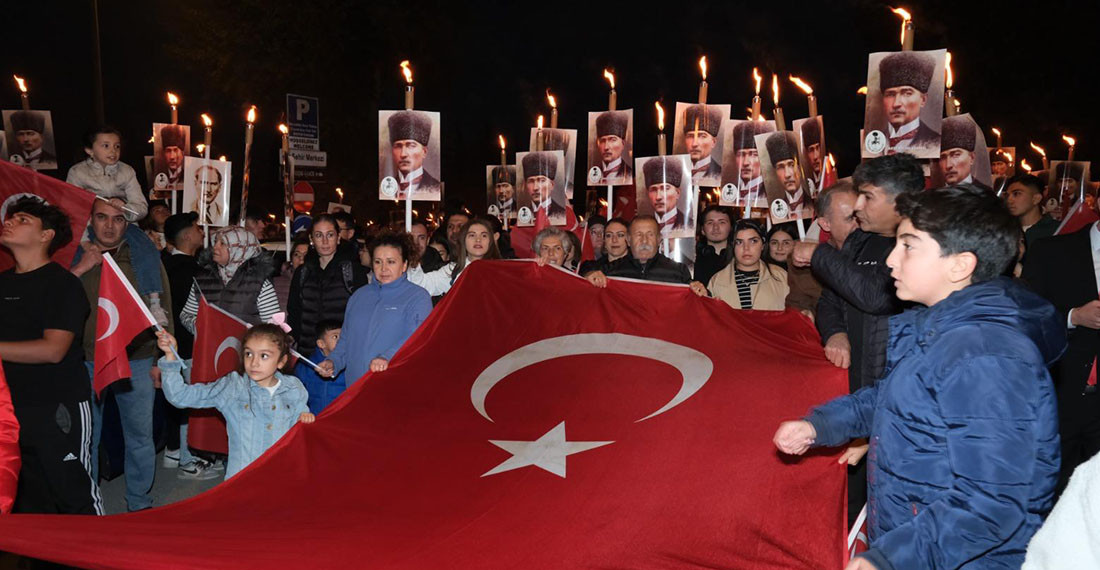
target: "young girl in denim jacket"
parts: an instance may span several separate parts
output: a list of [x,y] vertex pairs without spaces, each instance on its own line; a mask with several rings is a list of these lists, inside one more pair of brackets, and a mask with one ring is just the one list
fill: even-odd
[[162,374],[162,386],[167,400],[178,408],[216,408],[226,419],[229,448],[226,478],[231,477],[258,458],[280,439],[296,422],[312,423],[316,417],[307,410],[307,390],[296,377],[278,372],[288,361],[289,337],[281,328],[270,324],[261,324],[251,328],[243,335],[241,352],[242,362],[241,370],[227,374],[213,383],[185,385],[181,375],[181,364],[172,353],[177,340],[165,331],[158,332],[158,346],[164,353],[158,364]]

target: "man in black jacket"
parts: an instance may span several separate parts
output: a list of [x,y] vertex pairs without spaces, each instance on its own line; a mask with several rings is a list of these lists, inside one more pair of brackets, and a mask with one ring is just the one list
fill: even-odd
[[656,219],[652,216],[638,216],[630,223],[631,254],[624,257],[610,264],[606,275],[600,271],[592,271],[585,278],[594,285],[601,288],[607,286],[607,277],[621,277],[660,282],[688,284],[692,281],[690,272],[684,264],[671,260],[658,252],[658,242],[660,238],[660,228]]
[[[793,264],[801,266],[809,265],[824,288],[818,303],[816,325],[825,343],[825,356],[835,365],[848,369],[850,393],[875,383],[884,372],[890,316],[901,312],[903,305],[897,298],[893,279],[885,262],[895,244],[895,235],[900,219],[894,207],[896,197],[904,192],[916,192],[924,189],[924,177],[920,162],[907,152],[873,159],[859,165],[852,176],[859,195],[854,208],[860,227],[849,234],[840,251],[830,245],[799,242],[792,253]],[[866,499],[866,463],[859,463],[868,446],[856,442],[847,453],[849,464],[857,467],[849,472],[849,523],[853,522]]]
[[1097,292],[1100,262],[1100,230],[1095,223],[1076,232],[1038,240],[1025,258],[1022,277],[1035,291],[1053,304],[1064,317],[1068,334],[1068,349],[1052,370],[1057,392],[1062,453],[1061,474],[1057,493],[1062,491],[1074,469],[1100,451],[1100,393],[1097,389],[1096,358],[1100,350],[1100,297]]

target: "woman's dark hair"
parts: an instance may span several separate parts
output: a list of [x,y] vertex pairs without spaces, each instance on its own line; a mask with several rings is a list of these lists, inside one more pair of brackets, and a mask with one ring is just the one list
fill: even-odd
[[409,262],[411,253],[414,249],[412,242],[411,234],[391,232],[385,232],[376,237],[369,245],[372,260],[376,257],[375,253],[378,247],[391,247],[398,250],[402,261]]
[[939,245],[942,257],[969,251],[978,259],[970,281],[975,284],[998,277],[1016,259],[1021,230],[1019,222],[1008,210],[1004,201],[989,191],[968,184],[943,188],[917,193],[909,193],[898,197],[895,208],[902,218],[908,219],[915,229],[928,233]]
[[242,337],[240,354],[241,358],[241,363],[238,372],[243,375],[246,375],[244,359],[244,347],[251,338],[256,337],[261,337],[271,341],[278,348],[280,360],[289,354],[290,344],[290,337],[283,329],[276,325],[267,323],[257,325],[253,326],[246,331]]
[[755,220],[749,219],[739,219],[734,224],[731,234],[731,245],[735,239],[738,233],[745,230],[749,230],[753,231],[760,237],[763,247],[761,255],[761,259],[765,259],[768,254],[769,246],[766,232],[763,229]]
[[783,222],[785,223],[775,224],[767,233],[767,241],[771,242],[771,239],[776,233],[781,232],[787,233],[795,241],[799,240],[799,234],[795,225],[795,222]]
[[70,220],[63,210],[55,206],[48,204],[34,196],[27,196],[17,200],[8,210],[9,217],[17,213],[23,213],[40,219],[43,230],[51,230],[55,233],[48,247],[48,254],[51,255],[71,241],[73,237]]
[[473,226],[478,225],[485,227],[490,233],[489,240],[490,244],[488,250],[482,259],[501,259],[501,255],[495,239],[493,235],[494,232],[492,222],[487,219],[478,217],[470,219],[467,223],[463,225],[459,233],[458,238],[459,242],[457,246],[458,251],[455,261],[455,268],[452,274],[452,279],[456,278],[459,273],[468,265],[468,253],[466,250],[465,239],[470,230]]
[[446,236],[445,233],[439,233],[438,231],[433,233],[429,239],[429,247],[432,244],[437,244],[443,247],[447,254],[446,262],[454,261],[453,260],[455,256],[454,246]]
[[339,232],[339,226],[334,215],[330,213],[321,213],[313,218],[311,227],[308,234],[312,235],[313,229],[318,223],[325,222],[329,223]]
[[94,147],[95,142],[99,135],[104,134],[112,134],[118,137],[121,143],[123,138],[121,132],[112,126],[106,125],[102,125],[86,132],[83,139],[83,144],[85,149],[90,149]]

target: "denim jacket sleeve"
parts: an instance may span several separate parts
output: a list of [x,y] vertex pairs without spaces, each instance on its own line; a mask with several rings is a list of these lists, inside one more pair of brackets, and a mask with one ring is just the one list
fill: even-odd
[[185,384],[181,374],[182,364],[179,360],[169,361],[162,357],[158,363],[162,376],[162,386],[166,399],[174,406],[182,408],[216,408],[220,405],[229,401],[234,391],[234,373],[223,377],[212,383],[196,384]]

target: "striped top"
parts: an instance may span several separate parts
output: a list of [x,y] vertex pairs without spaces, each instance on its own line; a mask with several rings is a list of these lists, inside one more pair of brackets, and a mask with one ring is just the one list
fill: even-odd
[[759,281],[759,270],[745,272],[735,268],[735,279],[737,287],[740,304],[741,308],[752,309],[752,286],[756,285]]
[[[256,300],[257,308],[260,319],[264,322],[269,322],[274,315],[281,311],[279,299],[270,280],[264,280]],[[198,300],[200,292],[197,285],[193,283],[187,300],[181,312],[180,317],[181,324],[189,331],[194,333],[199,305]]]

